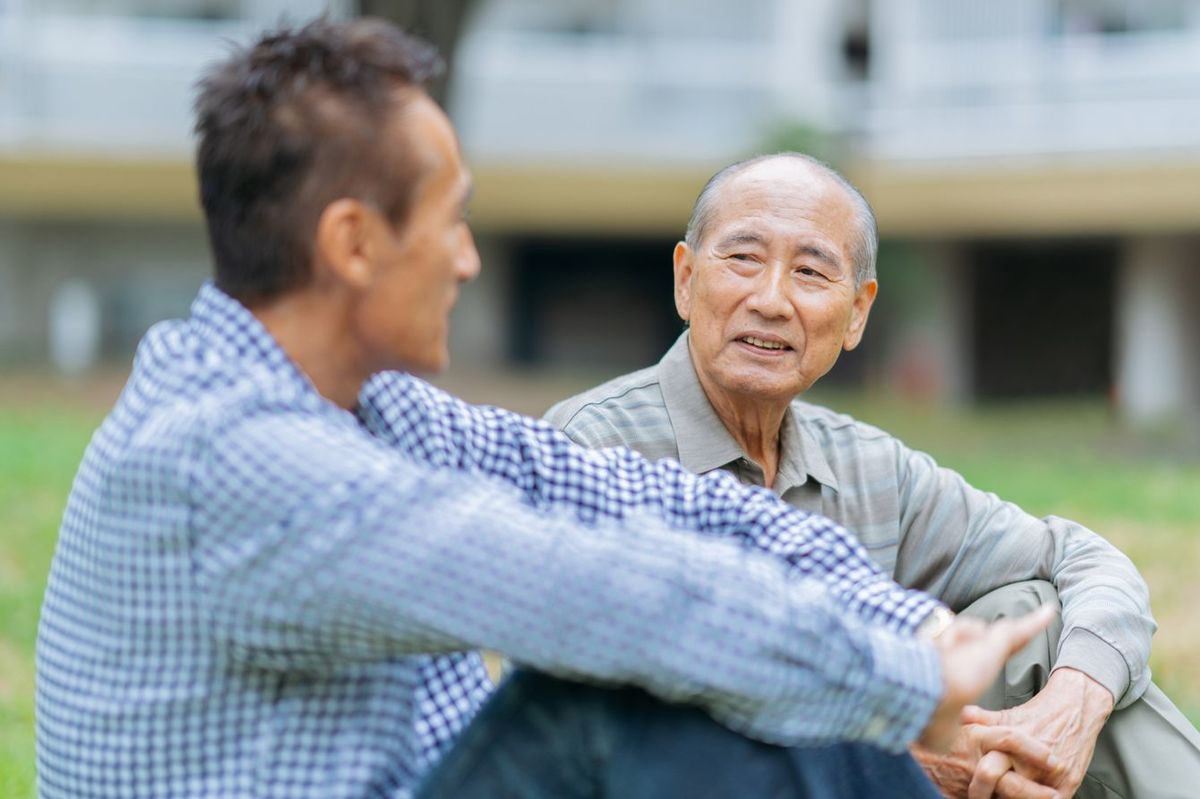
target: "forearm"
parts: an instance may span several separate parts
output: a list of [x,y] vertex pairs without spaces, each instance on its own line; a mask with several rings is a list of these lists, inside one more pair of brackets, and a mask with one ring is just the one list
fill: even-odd
[[1063,629],[1059,653],[1060,663],[1079,669],[1106,686],[1125,705],[1137,698],[1148,684],[1149,644],[1154,628],[1145,583],[1127,558],[1095,533],[1073,522],[1053,517],[1038,520],[1011,504],[969,486],[956,473],[937,468],[927,456],[909,452],[901,488],[901,508],[906,509],[896,578],[907,584],[920,584],[957,610],[998,587],[1025,580],[1041,579],[1053,582],[1063,604]]
[[386,469],[360,471],[351,481],[292,496],[291,505],[275,508],[281,521],[270,528],[233,535],[221,550],[206,551],[200,576],[218,637],[263,668],[324,667],[330,658],[371,660],[415,653],[479,647],[497,650],[524,664],[564,676],[640,685],[666,700],[698,703],[732,728],[767,741],[790,744],[857,738],[897,750],[917,735],[935,704],[941,676],[929,645],[861,623],[846,615],[818,582],[794,579],[778,561],[723,540],[707,539],[669,529],[653,518],[585,527],[569,517],[536,511],[491,483],[442,472],[414,475]]
[[878,569],[855,538],[828,520],[799,511],[765,490],[741,487],[733,477],[722,472],[696,477],[672,461],[650,462],[630,450],[590,451],[574,443],[552,425],[497,409],[468,405],[408,376],[394,374],[377,376],[363,393],[364,413],[390,443],[421,462],[469,469],[500,478],[520,491],[527,502],[537,507],[561,509],[584,522],[624,518],[632,512],[650,512],[671,526],[736,540],[786,560],[796,573],[821,579],[847,608],[861,617],[907,633],[923,620],[937,603],[925,595],[899,587]]

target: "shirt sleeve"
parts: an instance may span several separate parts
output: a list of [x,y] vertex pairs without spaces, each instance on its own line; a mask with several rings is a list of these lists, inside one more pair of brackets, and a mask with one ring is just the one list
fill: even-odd
[[678,531],[654,516],[630,512],[622,522],[597,517],[588,525],[573,514],[531,504],[514,487],[480,474],[416,463],[380,443],[351,420],[263,405],[213,423],[199,447],[187,481],[192,513],[194,576],[215,637],[236,657],[266,669],[327,670],[343,663],[482,647],[499,651],[526,665],[569,678],[640,685],[665,700],[697,703],[734,730],[780,745],[859,739],[898,752],[923,730],[941,693],[941,671],[932,645],[846,614],[821,581],[797,578],[783,563],[730,541]]
[[389,373],[375,377],[364,391],[361,411],[385,440],[422,462],[478,472],[500,478],[517,488],[526,502],[539,508],[560,508],[585,522],[622,519],[634,513],[652,512],[670,526],[733,539],[786,561],[794,573],[819,578],[845,607],[866,621],[912,633],[940,602],[922,592],[903,588],[877,567],[856,538],[831,520],[795,508],[765,489],[743,486],[731,475],[721,472],[696,477],[673,460],[650,461],[626,447],[594,451],[578,445],[551,424],[495,408],[470,405],[406,375]]
[[913,451],[896,442],[897,471],[900,476],[901,543],[895,577],[907,585],[919,585],[942,598],[951,607],[959,610],[993,589],[1019,580],[1044,579],[1054,583],[1062,603],[1063,632],[1055,667],[1073,667],[1096,679],[1112,693],[1118,709],[1135,701],[1150,683],[1150,641],[1156,626],[1150,611],[1148,588],[1131,561],[1102,537],[1075,522],[1052,516],[1038,519],[993,494],[973,488],[958,473],[938,466],[929,455]]

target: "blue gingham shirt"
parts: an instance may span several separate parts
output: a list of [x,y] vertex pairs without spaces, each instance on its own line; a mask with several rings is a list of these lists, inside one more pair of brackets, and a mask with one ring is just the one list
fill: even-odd
[[406,374],[380,374],[365,387],[357,415],[324,401],[248,310],[212,286],[203,288],[187,321],[159,324],[144,338],[124,394],[87,449],[68,503],[46,593],[37,652],[38,787],[43,797],[406,797],[484,700],[489,687],[475,648],[493,648],[524,664],[568,677],[641,685],[666,700],[696,702],[733,729],[783,745],[852,738],[899,751],[924,727],[941,690],[934,649],[910,635],[937,603],[888,581],[844,529],[721,475],[695,478],[673,462],[651,463],[628,451],[587,452],[546,424],[496,409],[469,406]]

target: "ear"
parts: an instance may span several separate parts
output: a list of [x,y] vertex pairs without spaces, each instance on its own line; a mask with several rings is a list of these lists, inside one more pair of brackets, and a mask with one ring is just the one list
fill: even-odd
[[690,321],[691,295],[691,286],[694,264],[694,257],[692,252],[685,242],[681,241],[676,244],[673,252],[674,272],[674,295],[677,312],[681,319],[686,322]]
[[858,289],[853,303],[850,323],[847,329],[843,344],[843,348],[847,351],[855,349],[861,341],[870,311],[876,296],[878,287],[877,280],[872,279]]
[[342,198],[330,203],[322,212],[317,223],[314,251],[314,273],[318,279],[327,279],[360,290],[367,288],[373,282],[375,263],[375,228],[379,222],[365,204],[356,199]]

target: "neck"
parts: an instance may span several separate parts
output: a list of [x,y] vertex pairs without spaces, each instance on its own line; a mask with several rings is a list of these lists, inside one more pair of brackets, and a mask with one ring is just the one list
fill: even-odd
[[350,332],[348,305],[318,294],[301,290],[284,296],[251,310],[288,356],[308,378],[323,397],[342,408],[350,410],[356,408],[358,395],[371,370],[367,368]]
[[761,467],[764,475],[764,485],[769,488],[773,487],[778,473],[780,457],[782,423],[789,404],[788,400],[774,400],[743,394],[736,394],[725,391],[708,379],[701,369],[696,369],[697,374],[707,398],[725,427],[746,454]]

